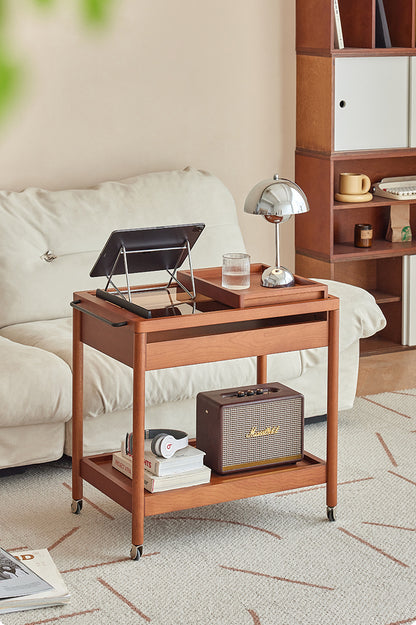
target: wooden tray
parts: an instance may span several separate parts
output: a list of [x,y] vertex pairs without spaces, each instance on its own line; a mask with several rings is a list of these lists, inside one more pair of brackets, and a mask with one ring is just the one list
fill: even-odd
[[[268,265],[262,264],[250,264],[250,288],[242,290],[231,290],[222,286],[222,267],[193,270],[196,292],[234,308],[241,308],[293,301],[302,301],[318,299],[324,299],[328,297],[328,290],[326,285],[294,275],[296,284],[292,287],[269,288],[261,286],[261,275]],[[188,289],[192,289],[190,271],[177,271],[178,278]]]

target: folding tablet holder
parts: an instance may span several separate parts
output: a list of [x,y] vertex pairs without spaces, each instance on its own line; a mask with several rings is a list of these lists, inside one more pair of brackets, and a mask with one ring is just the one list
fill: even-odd
[[[90,277],[107,276],[107,282],[104,290],[96,289],[96,296],[105,299],[145,317],[152,317],[151,311],[137,304],[132,301],[132,294],[163,290],[168,291],[174,280],[188,294],[191,299],[195,299],[196,295],[191,255],[191,249],[205,227],[202,223],[189,224],[113,231],[107,241],[90,273]],[[166,284],[157,286],[132,289],[130,285],[129,273],[147,272],[165,270],[169,275],[169,279]],[[176,273],[186,259],[188,259],[192,288],[191,292],[178,280]],[[126,288],[119,288],[112,279],[116,275],[125,275]],[[111,285],[115,291],[108,290]]]

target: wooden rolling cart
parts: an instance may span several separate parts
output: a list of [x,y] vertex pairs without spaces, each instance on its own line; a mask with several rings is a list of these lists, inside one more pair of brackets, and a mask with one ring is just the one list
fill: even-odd
[[[179,316],[165,316],[146,319],[97,297],[94,291],[74,293],[73,313],[73,460],[72,511],[77,514],[82,509],[83,480],[87,481],[132,513],[132,544],[130,555],[132,559],[139,559],[143,550],[143,528],[145,516],[186,509],[307,486],[326,483],[328,520],[334,521],[337,498],[337,441],[339,330],[339,299],[327,295],[326,286],[296,277],[296,286],[280,290],[282,302],[275,288],[275,298],[270,298],[270,290],[260,287],[260,265],[254,270],[250,292],[264,293],[264,299],[245,307],[231,308],[206,297],[197,296],[196,301],[204,312]],[[303,460],[293,465],[280,466],[222,476],[213,474],[209,484],[150,494],[143,487],[145,414],[145,372],[150,370],[253,356],[257,356],[257,383],[267,383],[267,354],[328,346],[327,431],[327,457],[326,462],[306,452]],[[133,479],[129,479],[111,466],[112,454],[83,457],[83,344],[89,345],[133,368]]]

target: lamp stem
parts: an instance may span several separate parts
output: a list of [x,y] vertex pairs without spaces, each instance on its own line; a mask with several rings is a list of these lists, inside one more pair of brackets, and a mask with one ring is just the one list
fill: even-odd
[[275,264],[276,267],[280,267],[280,251],[279,230],[279,222],[275,221],[275,249],[276,253]]

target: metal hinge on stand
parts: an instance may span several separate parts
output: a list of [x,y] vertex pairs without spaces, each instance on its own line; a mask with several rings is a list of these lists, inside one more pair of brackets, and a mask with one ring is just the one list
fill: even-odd
[[[133,302],[133,295],[159,291],[166,291],[171,301],[171,286],[179,286],[191,301],[195,302],[196,292],[191,255],[191,250],[206,225],[202,223],[188,224],[113,231],[110,236],[90,273],[91,277],[104,276],[108,279],[105,288],[96,290],[96,295],[144,317],[148,318],[153,315],[146,306],[146,300],[138,298]],[[166,284],[159,284],[155,286],[139,287],[131,288],[130,274],[143,273],[156,271],[166,271],[169,277]],[[188,260],[191,283],[191,291],[178,279],[177,272],[186,259]],[[126,286],[122,288],[116,285],[114,275],[124,275]],[[168,302],[168,307],[176,304]]]
[[[104,291],[108,291],[108,287],[112,286],[120,296],[132,303],[132,294],[169,289],[174,280],[180,286],[193,300],[196,296],[195,286],[189,241],[187,239],[184,244],[179,246],[167,247],[139,250],[126,250],[124,243],[119,250],[110,272]],[[173,270],[167,268],[164,270],[169,274],[170,278],[166,284],[153,287],[149,287],[132,289],[130,286],[128,262],[128,256],[152,252],[157,252],[176,251],[186,251],[188,260],[192,287],[192,291],[189,291],[178,279],[176,274],[179,267],[179,260]],[[122,290],[117,287],[113,280],[114,271],[121,256],[122,257],[124,268],[124,272],[126,283],[126,289]],[[179,259],[181,258],[179,253]]]

